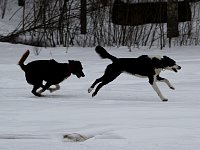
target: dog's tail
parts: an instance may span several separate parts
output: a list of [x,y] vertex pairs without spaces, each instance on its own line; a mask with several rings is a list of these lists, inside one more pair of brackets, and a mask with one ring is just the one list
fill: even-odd
[[28,49],[22,56],[18,63],[18,65],[22,68],[20,69],[25,70],[25,66],[24,63],[28,56],[29,56],[30,52]]
[[113,62],[117,60],[117,58],[116,57],[109,54],[103,47],[99,46],[98,45],[95,49],[95,51],[99,54],[101,58],[106,59],[107,58],[113,61]]

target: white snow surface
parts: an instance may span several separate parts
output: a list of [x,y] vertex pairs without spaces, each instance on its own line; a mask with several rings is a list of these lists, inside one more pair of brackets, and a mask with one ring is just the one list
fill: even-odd
[[[97,55],[93,48],[80,48],[76,47],[67,49],[62,47],[52,48],[43,48],[39,56],[34,55],[34,47],[17,44],[0,43],[0,150],[198,150],[200,145],[200,47],[181,47],[165,48],[164,50],[143,48],[137,49],[133,49],[131,53],[126,47],[106,47],[108,52],[118,57],[136,57],[143,54],[158,55],[166,55],[174,59],[183,68],[177,73],[165,71],[160,74],[169,80],[174,86],[176,90],[171,90],[163,83],[157,83],[164,96],[168,98],[169,102],[162,102],[149,84],[147,79],[135,77],[127,74],[122,74],[115,80],[101,89],[96,97],[92,98],[86,91],[90,86],[98,77],[102,76],[107,65],[112,62],[110,60],[102,59]],[[86,77],[79,79],[75,76],[71,76],[60,84],[62,89],[53,93],[45,92],[43,97],[35,97],[31,92],[32,86],[28,84],[25,79],[24,73],[17,64],[19,59],[26,49],[30,49],[31,53],[26,62],[41,59],[54,59],[60,62],[66,62],[70,59],[79,60],[82,62]],[[81,140],[77,142],[63,138],[63,136],[68,135],[86,137],[87,140]]]

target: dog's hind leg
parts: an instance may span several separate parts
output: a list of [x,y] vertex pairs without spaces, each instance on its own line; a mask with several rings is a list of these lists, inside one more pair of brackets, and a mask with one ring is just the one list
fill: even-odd
[[121,73],[117,68],[116,69],[114,65],[114,68],[112,64],[108,66],[103,76],[98,80],[97,81],[96,85],[98,82],[101,82],[97,87],[92,95],[93,98],[103,86],[109,83],[118,77]]
[[100,89],[101,88],[106,84],[106,83],[103,82],[99,84],[95,90],[92,95],[92,97],[96,96],[96,95]]
[[157,80],[161,82],[165,82],[168,86],[169,88],[174,90],[175,89],[169,81],[168,79],[163,78],[158,75],[157,78]]
[[104,81],[103,80],[103,76],[99,78],[95,80],[95,81],[88,90],[88,94],[89,93],[93,90],[97,83]]
[[163,96],[155,81],[154,76],[150,76],[149,78],[149,82],[154,90],[155,90],[158,95],[162,101],[168,101],[168,99]]

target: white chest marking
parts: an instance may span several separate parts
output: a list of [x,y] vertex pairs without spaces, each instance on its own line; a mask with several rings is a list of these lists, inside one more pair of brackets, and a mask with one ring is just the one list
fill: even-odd
[[147,78],[147,76],[143,76],[138,74],[132,74],[135,76],[141,78]]
[[155,73],[157,73],[155,75],[161,74],[159,73],[163,70],[160,68],[159,69],[155,69]]

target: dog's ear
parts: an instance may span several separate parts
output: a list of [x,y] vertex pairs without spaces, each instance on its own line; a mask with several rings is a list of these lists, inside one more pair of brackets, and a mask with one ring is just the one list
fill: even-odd
[[152,63],[154,64],[155,68],[163,68],[163,63],[159,58],[155,57],[153,58],[152,59]]
[[164,55],[163,58],[164,59],[171,59],[169,57]]
[[167,56],[163,56],[163,62],[164,66],[172,66],[176,64],[176,62],[174,60]]
[[167,56],[163,56],[164,61],[170,62],[171,63],[175,63],[175,61],[169,57]]
[[75,61],[71,60],[68,60],[69,64],[73,63]]

